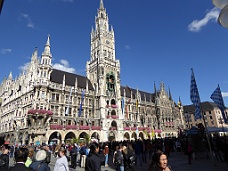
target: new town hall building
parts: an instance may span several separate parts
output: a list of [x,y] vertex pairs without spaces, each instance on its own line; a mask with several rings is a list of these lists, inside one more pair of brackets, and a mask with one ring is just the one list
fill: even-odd
[[109,24],[109,20],[102,0],[95,20],[95,28],[91,32],[91,46],[90,59],[86,63],[86,76],[79,75],[55,69],[52,66],[52,57],[50,45],[50,36],[48,36],[41,58],[39,58],[37,49],[33,52],[29,66],[26,71],[22,73],[15,80],[10,72],[8,78],[4,79],[0,87],[0,137],[1,141],[7,141],[10,143],[15,143],[27,144],[33,142],[37,144],[42,143],[49,143],[52,141],[62,143],[73,138],[85,138],[86,136],[102,141],[106,141],[142,138],[143,139],[158,137],[168,137],[177,136],[179,126],[184,125],[183,112],[183,107],[179,104],[178,106],[173,100],[170,91],[166,91],[163,81],[157,89],[154,84],[154,92],[150,93],[146,92],[126,86],[122,86],[120,80],[120,62],[115,55],[115,43],[114,30]]

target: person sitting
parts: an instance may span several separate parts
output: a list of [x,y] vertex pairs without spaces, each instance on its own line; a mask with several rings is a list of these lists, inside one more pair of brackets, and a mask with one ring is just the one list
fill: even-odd
[[46,153],[46,151],[44,150],[40,150],[36,153],[35,158],[35,160],[29,167],[37,171],[50,171],[50,167],[48,165],[45,161],[47,156]]
[[29,153],[27,148],[17,148],[15,151],[15,155],[14,153],[16,164],[14,166],[9,168],[9,171],[32,171],[32,169],[31,168],[27,168],[24,163],[26,162],[28,156],[28,152]]

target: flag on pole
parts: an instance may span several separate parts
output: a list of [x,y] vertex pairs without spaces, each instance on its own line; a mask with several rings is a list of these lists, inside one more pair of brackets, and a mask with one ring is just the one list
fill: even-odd
[[122,115],[124,116],[125,103],[124,102],[124,97],[122,97]]
[[82,107],[84,99],[84,89],[82,92],[82,96],[79,110],[78,117],[81,117],[82,111]]
[[219,84],[218,86],[212,94],[210,98],[215,102],[220,110],[221,110],[223,118],[225,123],[227,123],[227,117],[225,113],[225,107],[223,99],[220,88]]
[[193,69],[191,69],[192,71],[191,78],[190,93],[190,98],[195,107],[195,120],[203,118],[202,117],[200,107],[200,99],[198,90],[196,82],[194,75]]

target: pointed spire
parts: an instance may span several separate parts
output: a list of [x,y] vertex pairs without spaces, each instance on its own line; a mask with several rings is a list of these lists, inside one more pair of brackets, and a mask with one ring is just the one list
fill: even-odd
[[161,81],[160,86],[160,90],[163,91],[165,90],[163,81]]
[[32,55],[31,61],[35,62],[34,61],[38,58],[38,48],[36,46],[35,49]]
[[103,0],[100,0],[100,9],[104,9],[104,7]]
[[169,100],[172,100],[172,95],[171,94],[170,87],[169,89]]
[[179,95],[178,107],[181,107],[182,103]]
[[11,71],[8,77],[8,80],[12,80],[13,76],[12,75],[12,71]]
[[156,97],[157,95],[157,91],[155,81],[154,82],[154,93]]
[[45,45],[44,50],[42,55],[44,55],[51,56],[50,49],[50,36],[49,34]]

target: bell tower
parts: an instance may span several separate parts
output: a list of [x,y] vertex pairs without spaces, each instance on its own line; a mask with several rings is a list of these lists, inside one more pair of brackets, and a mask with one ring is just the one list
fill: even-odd
[[[97,16],[95,18],[95,28],[96,29],[92,28],[91,35],[91,44],[90,59],[86,65],[86,71],[88,79],[90,79],[95,89],[95,93],[98,98],[99,104],[98,108],[100,113],[98,114],[101,120],[102,124],[102,129],[108,129],[112,128],[116,130],[115,135],[115,139],[118,139],[118,131],[123,129],[122,122],[121,124],[123,118],[121,110],[121,104],[120,81],[120,64],[119,60],[116,60],[115,53],[115,40],[113,27],[109,25],[109,20],[108,16],[104,7],[103,0],[100,0],[100,6],[97,12]],[[103,137],[108,139],[108,130],[105,130]]]

